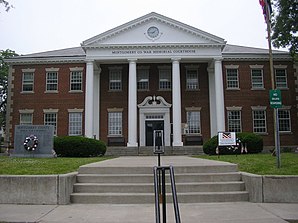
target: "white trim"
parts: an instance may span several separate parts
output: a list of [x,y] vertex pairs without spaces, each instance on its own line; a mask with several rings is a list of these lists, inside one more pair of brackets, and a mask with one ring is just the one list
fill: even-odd
[[58,72],[60,68],[56,68],[52,67],[53,68],[45,68],[46,72]]
[[34,109],[20,109],[19,112],[21,114],[26,114],[30,113],[30,114],[34,113]]
[[71,67],[69,68],[71,72],[76,71],[84,71],[84,67]]
[[225,65],[225,68],[228,69],[239,69],[239,65],[235,65],[231,64],[233,65]]
[[58,113],[59,109],[54,109],[50,108],[48,109],[43,109],[43,112],[46,113]]
[[263,69],[264,67],[264,65],[259,65],[255,64],[257,65],[249,65],[251,69]]
[[85,110],[83,109],[79,109],[76,108],[72,109],[68,109],[68,112],[71,113],[81,113]]
[[30,72],[34,73],[35,72],[35,68],[25,68],[27,69],[22,69],[22,72],[25,73],[30,73],[28,72],[32,73]]

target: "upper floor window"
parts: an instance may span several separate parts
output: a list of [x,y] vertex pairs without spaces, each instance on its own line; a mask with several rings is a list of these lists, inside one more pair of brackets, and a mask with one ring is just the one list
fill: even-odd
[[189,90],[198,90],[199,88],[198,71],[198,69],[196,68],[187,68],[186,73],[186,89]]
[[[227,112],[228,122],[228,131],[233,132],[240,132],[242,131],[241,122],[241,111],[240,109],[236,109],[232,107],[230,111],[230,108]],[[234,109],[236,110],[233,110]]]
[[137,89],[140,90],[149,90],[149,68],[142,67],[137,69]]
[[282,132],[291,132],[291,124],[290,109],[278,109],[279,126],[279,131]]
[[82,71],[71,71],[70,74],[70,91],[82,91],[83,87],[82,89],[83,73]]
[[253,108],[252,115],[253,113],[253,132],[256,133],[267,133],[266,113],[266,112],[265,108],[260,108],[256,107],[258,108]]
[[33,92],[34,86],[34,72],[23,72],[22,87],[22,91],[25,92]]
[[58,91],[58,72],[46,72],[46,91]]
[[187,129],[187,133],[190,134],[199,134],[201,133],[200,111],[196,111],[192,110],[193,111],[187,111]]
[[81,111],[70,111],[69,109],[69,135],[72,136],[78,135],[82,135],[82,118],[83,116]]
[[171,78],[171,68],[165,67],[160,67],[159,70],[159,89],[162,90],[171,90],[172,85]]
[[108,112],[108,135],[111,136],[121,136],[122,134],[122,112],[118,111],[114,111],[112,112]]
[[263,71],[263,65],[252,65],[250,66],[251,68],[251,81],[252,89],[264,89]]
[[275,76],[276,88],[281,89],[288,88],[287,81],[287,76],[286,69],[280,68],[276,68],[275,71]]
[[225,66],[226,70],[226,77],[227,89],[239,89],[239,76],[238,71],[239,65],[227,65]]
[[116,68],[113,67],[109,68],[109,90],[114,91],[121,91],[122,89],[122,68],[114,67]]

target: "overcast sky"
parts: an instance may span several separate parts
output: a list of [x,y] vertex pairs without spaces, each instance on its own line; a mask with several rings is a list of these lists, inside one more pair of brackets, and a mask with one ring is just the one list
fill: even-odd
[[268,48],[266,26],[260,5],[258,0],[157,0],[43,0],[7,0],[15,7],[8,12],[5,12],[3,7],[0,8],[0,50],[9,49],[16,51],[19,54],[25,54],[80,46],[83,41],[120,25],[147,14],[151,12],[155,12],[179,21],[225,39],[229,45],[230,44],[255,47],[260,48]]

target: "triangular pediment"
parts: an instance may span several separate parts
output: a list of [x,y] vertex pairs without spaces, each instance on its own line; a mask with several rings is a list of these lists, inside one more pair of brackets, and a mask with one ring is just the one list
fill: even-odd
[[[96,47],[103,47],[119,45],[123,46],[128,45],[158,45],[156,44],[167,45],[171,44],[180,45],[186,44],[199,45],[225,45],[225,41],[221,38],[180,22],[153,12],[136,19],[103,33],[93,37],[81,43],[83,48]],[[150,31],[151,27],[155,27],[155,30]]]

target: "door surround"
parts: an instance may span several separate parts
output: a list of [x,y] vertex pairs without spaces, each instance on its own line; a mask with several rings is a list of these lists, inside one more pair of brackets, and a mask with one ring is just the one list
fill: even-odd
[[143,101],[143,102],[138,105],[139,111],[139,138],[140,146],[145,146],[146,144],[146,128],[145,121],[152,120],[150,121],[157,120],[163,120],[164,122],[164,134],[165,146],[170,146],[170,137],[171,131],[170,116],[170,112],[171,104],[167,103],[163,97],[159,96],[147,96]]

